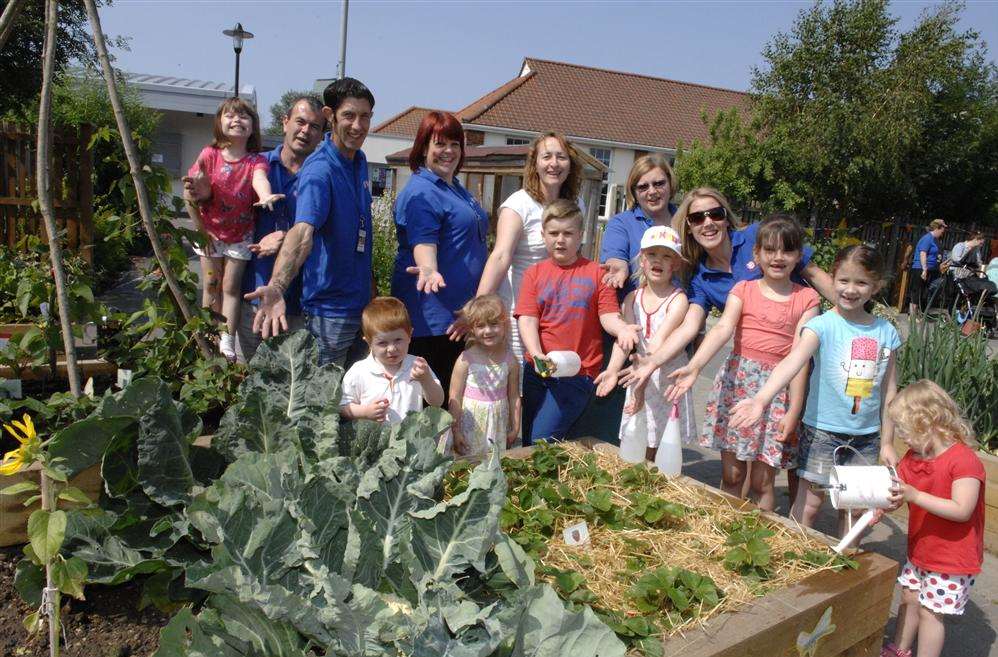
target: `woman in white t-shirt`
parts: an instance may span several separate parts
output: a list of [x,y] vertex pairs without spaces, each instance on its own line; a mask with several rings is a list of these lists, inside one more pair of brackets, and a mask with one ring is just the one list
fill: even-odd
[[[541,218],[544,206],[559,198],[578,200],[581,181],[581,162],[574,147],[558,132],[546,132],[538,136],[530,145],[523,175],[523,188],[510,195],[501,206],[497,224],[495,245],[486,263],[477,291],[477,296],[496,292],[506,304],[511,314],[525,269],[548,257],[542,235]],[[511,346],[518,359],[522,359],[523,354],[515,320],[512,324]]]

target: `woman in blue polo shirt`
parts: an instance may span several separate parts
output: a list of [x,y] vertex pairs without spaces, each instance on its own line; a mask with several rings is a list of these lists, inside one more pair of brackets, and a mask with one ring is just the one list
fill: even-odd
[[919,240],[914,251],[910,281],[910,301],[909,311],[912,316],[916,309],[925,310],[931,297],[929,290],[933,282],[939,277],[940,251],[937,240],[942,236],[947,227],[943,219],[935,219],[930,222],[927,231]]
[[465,132],[457,118],[448,113],[434,111],[427,114],[419,127],[409,158],[409,164],[414,174],[396,199],[395,220],[399,246],[392,282],[392,295],[403,301],[411,317],[414,331],[409,353],[425,358],[447,393],[454,363],[463,349],[463,343],[449,337],[456,314],[476,292],[487,258],[486,238],[489,225],[487,213],[457,179],[464,157]]
[[[732,211],[727,199],[718,191],[708,187],[699,187],[687,193],[673,218],[673,228],[679,233],[688,267],[684,282],[690,303],[683,322],[655,353],[634,367],[630,375],[623,378],[622,383],[645,381],[661,365],[671,360],[697,336],[712,308],[723,312],[728,294],[737,282],[762,278],[762,272],[753,259],[753,249],[758,229],[758,223],[742,227],[739,219]],[[831,276],[811,261],[812,250],[806,247],[793,277],[798,282],[806,281],[827,299],[835,298]]]
[[675,185],[675,176],[667,158],[659,154],[650,154],[637,159],[631,169],[626,182],[626,198],[629,209],[614,216],[608,222],[601,240],[600,259],[606,270],[603,282],[619,290],[618,295],[622,300],[635,286],[631,277],[634,273],[642,236],[647,229],[655,225],[671,226],[672,218],[677,209],[670,201]]

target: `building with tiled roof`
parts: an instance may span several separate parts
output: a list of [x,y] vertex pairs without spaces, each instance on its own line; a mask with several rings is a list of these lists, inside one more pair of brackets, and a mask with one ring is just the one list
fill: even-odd
[[[652,151],[674,156],[678,146],[709,137],[701,116],[734,107],[746,107],[750,101],[748,93],[668,79],[525,57],[516,77],[455,112],[466,128],[469,144],[491,146],[527,143],[536,133],[553,129],[561,132],[609,167],[600,206],[600,215],[606,218],[622,208],[624,196],[623,185],[635,159]],[[372,129],[372,135],[391,136],[393,142],[413,138],[420,121],[430,109],[411,107]]]

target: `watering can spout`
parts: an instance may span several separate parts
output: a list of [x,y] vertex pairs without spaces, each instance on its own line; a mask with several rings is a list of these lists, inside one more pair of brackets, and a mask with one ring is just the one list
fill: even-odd
[[866,529],[872,523],[875,516],[876,509],[868,509],[856,522],[838,544],[832,548],[836,553],[841,554],[847,549],[849,545],[855,541]]

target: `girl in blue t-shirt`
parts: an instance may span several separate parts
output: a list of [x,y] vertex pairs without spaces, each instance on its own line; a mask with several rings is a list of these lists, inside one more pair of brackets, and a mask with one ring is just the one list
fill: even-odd
[[[791,515],[804,526],[811,527],[824,499],[823,487],[828,484],[831,466],[848,463],[861,455],[857,464],[875,464],[878,458],[888,465],[895,465],[898,460],[893,448],[893,425],[885,410],[896,392],[895,354],[901,339],[892,324],[871,314],[867,307],[874,295],[882,289],[885,276],[884,262],[878,251],[868,245],[853,245],[840,250],[832,264],[835,309],[806,322],[791,353],[777,365],[766,383],[753,398],[744,400],[733,408],[730,426],[737,428],[751,425],[759,421],[770,402],[813,357],[814,367],[811,374],[799,446],[799,474],[809,485],[799,487]],[[840,529],[844,528],[845,514],[840,517]]]

